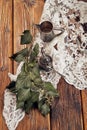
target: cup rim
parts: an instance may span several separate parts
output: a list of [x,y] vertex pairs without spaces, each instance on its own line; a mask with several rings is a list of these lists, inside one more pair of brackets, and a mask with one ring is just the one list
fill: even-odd
[[[44,21],[40,24],[40,28],[42,32],[47,33],[51,32],[53,29],[53,24],[49,21]],[[48,26],[48,30],[43,30],[46,29],[47,29]]]

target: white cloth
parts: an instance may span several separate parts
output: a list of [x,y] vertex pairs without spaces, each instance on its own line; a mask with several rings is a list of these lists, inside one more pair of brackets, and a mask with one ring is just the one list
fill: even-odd
[[22,120],[25,115],[25,112],[20,109],[16,109],[16,98],[15,94],[14,94],[7,89],[6,88],[4,95],[4,106],[3,115],[5,119],[7,126],[9,130],[15,130],[18,125],[18,123]]
[[[62,75],[66,81],[70,84],[71,84],[75,87],[81,90],[87,88],[87,33],[85,33],[83,29],[82,24],[87,23],[87,3],[85,2],[74,0],[46,0],[40,23],[41,22],[47,20],[51,21],[52,22],[55,29],[60,28],[64,28],[65,30],[63,34],[59,36],[54,39],[49,43],[44,43],[43,42],[40,38],[40,34],[38,33],[36,36],[35,42],[33,43],[39,43],[40,47],[40,48],[45,44],[45,52],[51,56],[53,60],[53,66],[54,70],[50,71],[49,74],[45,72],[41,72],[42,79],[46,81],[49,81],[56,87]],[[24,118],[25,112],[22,112],[22,110],[16,110],[16,97],[8,90],[6,90],[4,96],[4,106],[3,115],[5,119],[9,130],[15,130],[20,120]],[[23,63],[21,63],[18,68],[17,73],[16,75],[8,74],[12,81],[13,80],[15,81],[20,71],[21,67]],[[56,32],[54,29],[55,33],[57,33],[57,29]],[[18,113],[18,114],[15,113],[19,112]],[[11,116],[12,114],[12,118]]]

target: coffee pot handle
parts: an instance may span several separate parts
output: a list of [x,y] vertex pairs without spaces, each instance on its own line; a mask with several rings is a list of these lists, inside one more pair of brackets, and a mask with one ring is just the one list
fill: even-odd
[[59,33],[55,34],[54,32],[54,37],[56,37],[62,34],[65,30],[64,28],[60,28],[56,29],[58,28],[53,28],[53,30],[59,30]]
[[34,25],[40,32],[40,24],[34,24]]

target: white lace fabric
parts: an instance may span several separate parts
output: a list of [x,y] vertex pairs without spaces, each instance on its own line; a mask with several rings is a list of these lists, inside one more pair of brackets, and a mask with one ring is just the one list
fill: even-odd
[[[65,0],[67,1],[61,0],[47,0],[44,6],[44,8],[40,22],[47,20],[52,22],[55,29],[56,28],[64,28],[65,30],[63,34],[53,39],[51,42],[47,43],[42,43],[44,42],[40,39],[40,35],[39,32],[36,36],[36,38],[34,44],[37,43],[39,44],[40,48],[45,44],[45,53],[49,54],[52,57],[53,61],[53,70],[48,73],[46,72],[41,72],[41,76],[43,80],[48,81],[50,81],[54,86],[56,88],[60,78],[61,78],[61,76],[70,84],[71,84],[75,87],[81,90],[87,88],[87,32],[85,32],[82,26],[85,23],[87,23],[87,3],[85,2],[74,0]],[[4,106],[3,115],[5,119],[9,130],[15,130],[20,120],[21,121],[26,113],[21,110],[21,109],[16,110],[16,97],[7,89],[5,90],[4,99]],[[21,66],[23,65],[23,62],[18,66],[17,73],[18,74],[14,75],[9,73],[9,78],[10,76],[11,81],[16,81],[16,79],[21,70]],[[57,29],[56,31],[54,30],[55,33],[57,33]],[[38,54],[41,55],[41,54],[42,53]],[[87,29],[87,24],[86,27]]]
[[25,112],[20,109],[16,109],[16,95],[11,92],[7,89],[6,88],[4,95],[4,106],[3,115],[6,121],[6,123],[8,127],[9,130],[15,130],[18,124],[23,118],[25,116]]

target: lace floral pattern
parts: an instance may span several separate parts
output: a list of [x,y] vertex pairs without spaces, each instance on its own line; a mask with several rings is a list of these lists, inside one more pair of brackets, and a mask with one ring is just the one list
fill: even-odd
[[[87,60],[87,3],[85,2],[73,0],[66,0],[66,2],[63,2],[63,0],[55,0],[53,1],[49,0],[49,4],[45,5],[44,11],[47,14],[43,13],[41,20],[41,21],[48,20],[49,20],[53,23],[54,27],[54,29],[60,28],[64,28],[65,30],[65,32],[63,34],[56,38],[51,42],[46,44],[46,48],[45,51],[51,55],[53,59],[53,66],[56,72],[63,76],[68,83],[73,85],[77,88],[81,90],[85,88],[87,88],[87,64],[86,66]],[[55,47],[56,45],[56,49]],[[47,16],[47,19],[46,18]]]
[[6,88],[4,95],[4,103],[5,105],[4,106],[3,115],[6,121],[6,123],[8,127],[9,130],[15,130],[18,124],[23,118],[25,116],[25,112],[20,109],[16,109],[16,96],[11,92],[7,89]]
[[[67,1],[61,0],[47,0],[45,3],[44,8],[40,22],[50,20],[53,24],[54,28],[54,32],[57,33],[57,29],[60,28],[64,28],[65,30],[63,34],[59,36],[54,39],[49,43],[43,43],[44,42],[40,39],[40,35],[39,32],[36,36],[36,38],[34,44],[37,43],[39,43],[40,49],[45,44],[45,52],[51,56],[53,60],[53,71],[52,69],[49,73],[45,72],[42,71],[41,73],[42,79],[46,81],[50,81],[56,88],[61,76],[70,84],[75,85],[73,86],[81,90],[87,88],[87,3],[82,1],[72,0],[65,0]],[[9,130],[15,130],[17,126],[19,121],[24,118],[25,113],[20,109],[16,110],[16,98],[9,90],[5,90],[4,99],[4,106],[3,115],[5,119]],[[16,81],[17,75],[20,73],[21,69],[22,64],[23,66],[23,61],[19,66],[17,70],[17,74],[15,75],[9,73],[9,76],[12,81]],[[42,53],[39,53],[39,57],[41,54]]]

